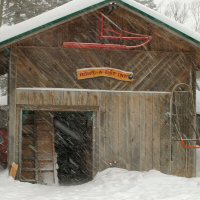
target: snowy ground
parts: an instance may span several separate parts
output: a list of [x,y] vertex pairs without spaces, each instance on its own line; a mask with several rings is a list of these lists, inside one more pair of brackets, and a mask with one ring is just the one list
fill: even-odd
[[0,199],[3,200],[179,200],[200,199],[200,178],[195,178],[189,179],[166,175],[154,170],[147,172],[133,172],[122,169],[115,168],[111,168],[104,171],[98,174],[93,181],[86,184],[81,185],[77,186],[53,186],[35,185],[27,183],[21,183],[17,181],[13,181],[12,179],[7,177],[7,171],[0,172]]

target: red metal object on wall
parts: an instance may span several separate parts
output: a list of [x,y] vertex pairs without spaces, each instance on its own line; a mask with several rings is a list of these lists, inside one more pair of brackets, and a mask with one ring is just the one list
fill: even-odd
[[[149,43],[152,39],[152,37],[151,36],[134,33],[129,31],[123,30],[110,19],[102,13],[101,14],[102,18],[101,23],[101,32],[98,38],[98,39],[102,41],[102,43],[93,43],[75,42],[64,42],[63,45],[64,48],[68,48],[85,49],[101,49],[120,50],[129,50],[137,48],[144,46]],[[111,43],[103,43],[109,41],[116,41],[120,42],[129,41],[139,41],[139,43],[132,45],[119,44]],[[107,19],[112,25],[116,27],[117,30],[105,28],[105,19]]]
[[[181,144],[183,148],[188,149],[199,149],[200,147],[199,145],[188,145],[184,142],[187,141],[192,141],[192,140],[193,139],[188,139],[188,140],[181,138]],[[197,141],[198,140],[193,140],[193,141]]]
[[8,139],[8,134],[7,130],[3,129],[0,129],[0,165],[4,168],[8,167],[7,166],[7,155]]

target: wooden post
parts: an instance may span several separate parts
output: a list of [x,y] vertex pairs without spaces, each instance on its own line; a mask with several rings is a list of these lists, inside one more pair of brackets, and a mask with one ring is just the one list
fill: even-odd
[[15,147],[16,135],[15,137],[16,127],[16,56],[15,52],[16,53],[14,48],[11,49],[11,50],[9,66],[9,80],[8,84],[9,84],[8,94],[9,100],[8,98],[9,106],[9,139],[8,158],[8,164],[9,166],[13,163],[11,162],[17,162],[15,158]]

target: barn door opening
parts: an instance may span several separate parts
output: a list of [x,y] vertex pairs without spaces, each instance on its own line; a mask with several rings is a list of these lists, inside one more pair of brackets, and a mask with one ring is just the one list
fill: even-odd
[[73,184],[77,184],[86,182],[92,179],[92,141],[93,119],[93,112],[53,112],[54,118],[55,144],[55,150],[57,154],[57,172],[59,183],[64,185]]
[[54,147],[54,136],[53,117],[51,113],[46,111],[42,111],[38,110],[39,111],[24,110],[22,113],[22,126],[21,151],[20,172],[19,177],[21,181],[44,184],[55,184],[57,181],[55,163],[56,165],[56,159]]

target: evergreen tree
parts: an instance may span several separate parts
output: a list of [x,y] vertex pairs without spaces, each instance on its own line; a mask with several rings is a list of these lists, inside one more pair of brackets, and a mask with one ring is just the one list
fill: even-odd
[[[3,16],[2,20],[4,24],[15,24],[28,19],[32,17],[36,16],[44,12],[54,8],[63,4],[72,0],[1,0],[5,2],[3,4],[1,3],[0,5],[3,11]],[[1,9],[0,11],[1,13]]]
[[4,96],[7,95],[8,83],[8,76],[6,73],[5,75],[1,75],[0,78],[0,96]]
[[5,0],[0,0],[0,27],[2,25],[3,17],[3,11]]

